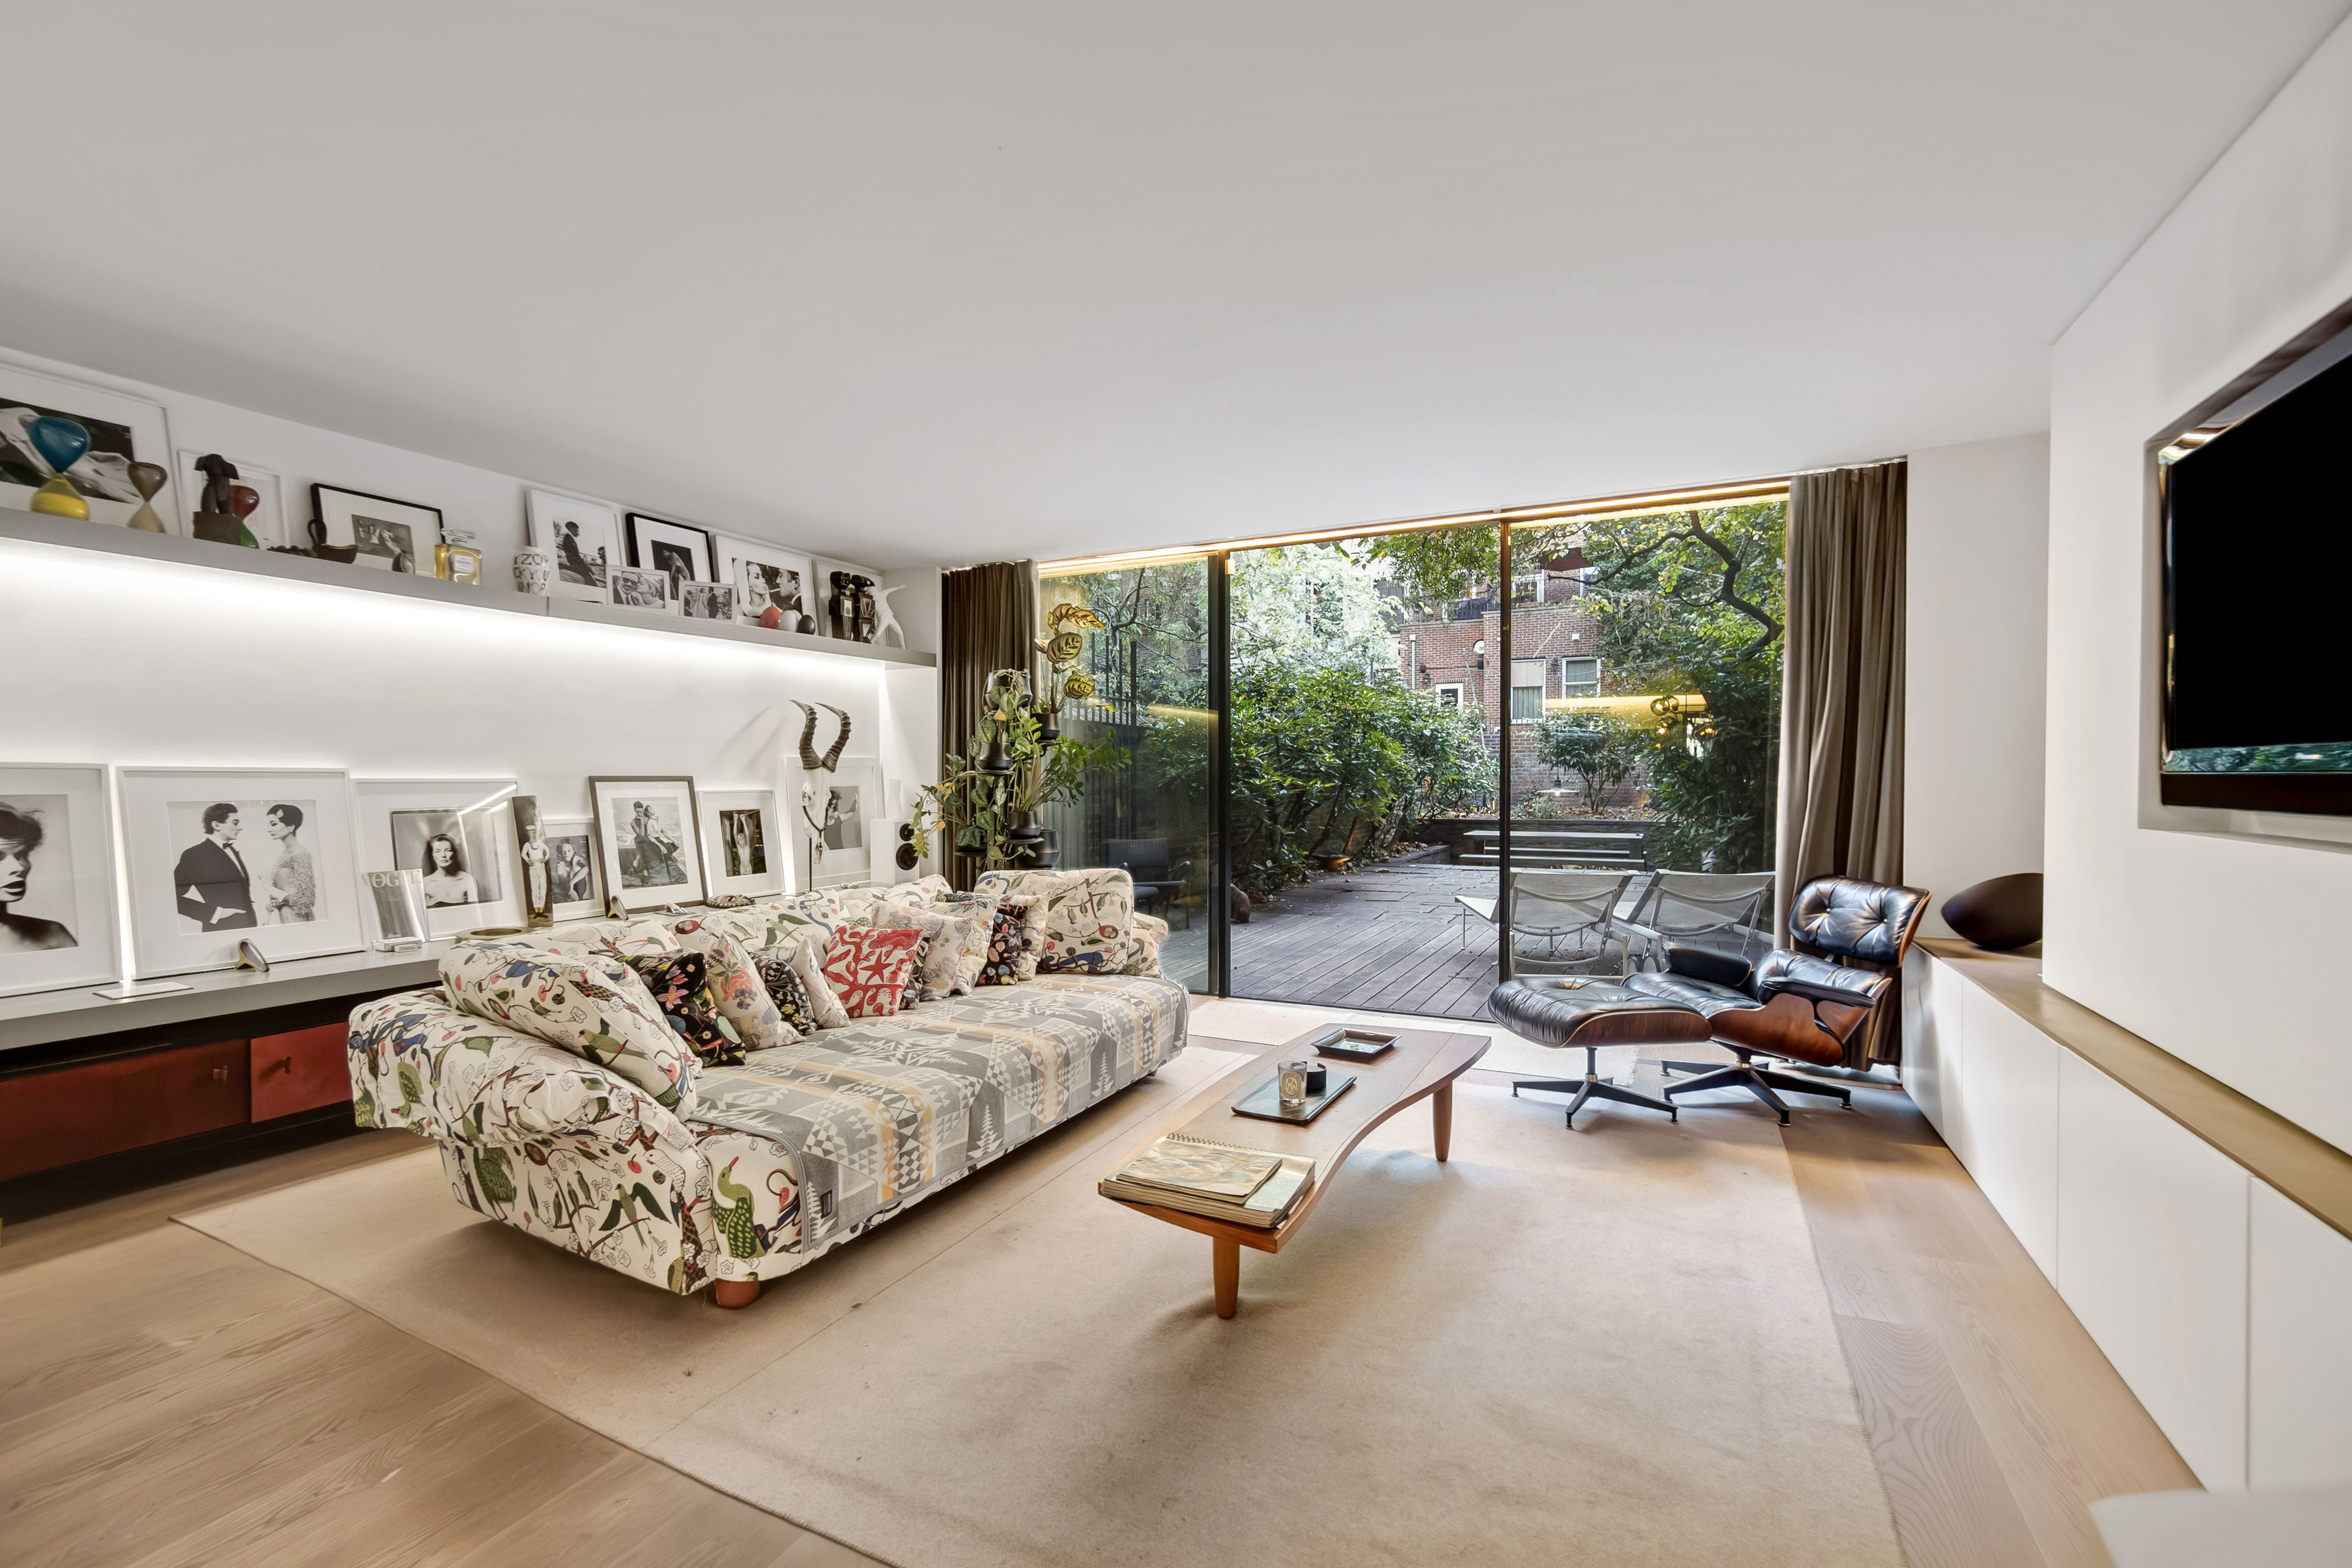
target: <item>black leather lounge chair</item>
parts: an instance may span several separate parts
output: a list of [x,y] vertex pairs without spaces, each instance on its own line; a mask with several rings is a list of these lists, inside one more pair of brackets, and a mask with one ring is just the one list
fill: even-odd
[[[1791,948],[1775,949],[1755,963],[1712,952],[1670,944],[1665,972],[1635,973],[1609,985],[1569,980],[1514,980],[1497,987],[1488,1002],[1491,1015],[1526,1037],[1554,1046],[1714,1041],[1738,1057],[1735,1065],[1668,1061],[1665,1068],[1699,1076],[1667,1086],[1668,1098],[1727,1087],[1745,1089],[1790,1121],[1780,1091],[1831,1096],[1850,1106],[1850,1089],[1757,1064],[1758,1057],[1827,1066],[1866,1067],[1871,1023],[1889,992],[1929,900],[1926,890],[1830,877],[1805,885],[1790,912]],[[1595,1080],[1589,1054],[1587,1074],[1575,1105],[1592,1096],[1667,1107]],[[1514,1088],[1570,1088],[1530,1080]]]

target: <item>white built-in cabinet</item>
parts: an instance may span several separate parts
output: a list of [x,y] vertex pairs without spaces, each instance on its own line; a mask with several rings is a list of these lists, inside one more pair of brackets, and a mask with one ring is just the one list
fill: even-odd
[[2352,1482],[2352,1338],[2344,1326],[2352,1304],[2352,1240],[2293,1202],[2215,1146],[1968,977],[1966,967],[1915,949],[1904,971],[1904,1079],[1909,1093],[2203,1484],[2210,1489]]

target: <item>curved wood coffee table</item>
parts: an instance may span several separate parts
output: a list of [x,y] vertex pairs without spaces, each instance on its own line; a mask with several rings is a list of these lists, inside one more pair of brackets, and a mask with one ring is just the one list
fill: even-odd
[[[1349,1152],[1381,1123],[1423,1099],[1431,1100],[1435,1158],[1442,1163],[1449,1157],[1453,1086],[1456,1078],[1483,1057],[1489,1046],[1488,1037],[1420,1031],[1399,1032],[1395,1047],[1370,1063],[1323,1058],[1333,1073],[1354,1074],[1357,1081],[1312,1122],[1299,1125],[1235,1115],[1232,1108],[1258,1086],[1281,1060],[1305,1053],[1306,1043],[1329,1028],[1322,1025],[1258,1058],[1239,1088],[1173,1131],[1278,1154],[1312,1156],[1318,1163],[1315,1185],[1279,1226],[1262,1229],[1113,1197],[1123,1207],[1212,1237],[1215,1312],[1224,1320],[1237,1312],[1240,1247],[1276,1254],[1295,1237],[1340,1172]],[[1115,1170],[1150,1147],[1162,1133],[1157,1133],[1121,1158]]]

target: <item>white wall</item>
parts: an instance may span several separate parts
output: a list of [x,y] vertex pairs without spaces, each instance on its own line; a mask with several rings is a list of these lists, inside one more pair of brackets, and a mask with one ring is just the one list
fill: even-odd
[[[776,788],[788,820],[797,826],[799,700],[839,705],[854,717],[849,754],[880,758],[886,781],[935,777],[936,673],[796,649],[768,649],[664,633],[518,616],[14,542],[0,542],[0,628],[17,660],[1,756],[10,762],[95,762],[161,765],[333,766],[361,777],[515,777],[550,816],[586,816],[591,774],[690,775],[706,788]],[[486,581],[509,582],[510,550],[521,542],[525,481],[69,367],[12,356],[52,374],[117,388],[165,404],[174,444],[251,461],[284,475],[289,516],[305,519],[312,479],[443,507],[451,524],[477,529],[487,552]],[[794,832],[794,882],[804,877],[803,832]]]
[[1988,877],[2042,869],[2045,646],[2047,602],[2049,437],[2032,435],[1911,452],[1908,458],[1904,879],[1935,894],[1925,934],[1949,934],[1939,911],[1944,899]]
[[[2352,1027],[2338,1003],[2352,892],[2352,853],[2307,843],[2193,832],[2196,816],[2144,810],[2143,795],[2154,758],[2154,531],[2148,444],[2226,384],[2352,297],[2352,24],[2335,32],[2063,335],[2053,351],[2046,847],[2049,904],[2044,974],[2048,983],[2344,1148],[2352,1148]],[[2258,657],[2263,601],[2258,541],[2250,541],[2247,621],[2250,657]]]

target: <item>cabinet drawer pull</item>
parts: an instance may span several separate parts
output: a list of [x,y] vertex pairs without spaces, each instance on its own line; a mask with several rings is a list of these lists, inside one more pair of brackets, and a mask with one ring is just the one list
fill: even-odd
[[225,1082],[228,1079],[228,1069],[225,1067],[215,1067],[211,1069],[211,1076],[215,1080]]

